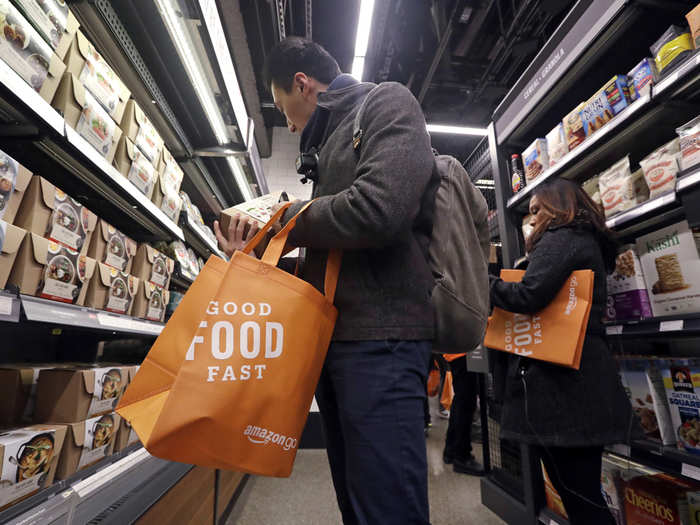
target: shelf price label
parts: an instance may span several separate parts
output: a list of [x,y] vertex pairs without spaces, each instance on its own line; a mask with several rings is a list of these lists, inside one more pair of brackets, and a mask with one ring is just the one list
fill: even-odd
[[609,335],[621,335],[623,331],[623,325],[615,325],[611,326],[607,326],[606,329],[606,334]]
[[615,444],[609,449],[613,452],[617,454],[622,456],[629,457],[631,456],[631,448],[629,445],[623,444]]
[[13,299],[9,297],[0,296],[0,315],[12,315]]
[[684,320],[674,320],[672,321],[664,321],[660,322],[659,327],[659,331],[661,332],[678,331],[682,331],[684,327]]
[[682,464],[681,473],[682,475],[696,480],[700,480],[700,467],[684,463]]

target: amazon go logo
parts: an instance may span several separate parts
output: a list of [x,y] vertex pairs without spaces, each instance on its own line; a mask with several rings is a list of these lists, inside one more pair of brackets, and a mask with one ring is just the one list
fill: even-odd
[[290,437],[288,437],[264,428],[252,425],[248,425],[244,431],[244,435],[248,437],[249,441],[253,443],[266,445],[272,443],[281,447],[286,451],[297,447],[297,439]]
[[262,320],[272,314],[271,306],[266,303],[245,303],[239,304],[232,302],[221,303],[217,301],[211,301],[207,309],[206,314],[226,317],[211,323],[205,320],[200,323],[200,333],[194,337],[186,355],[186,360],[195,360],[195,354],[202,346],[210,351],[213,358],[222,361],[221,366],[207,366],[206,382],[220,381],[224,382],[255,379],[263,379],[266,364],[245,364],[235,367],[224,362],[238,355],[244,359],[254,360],[262,356],[266,359],[275,359],[282,355],[284,344],[284,326],[278,322]]

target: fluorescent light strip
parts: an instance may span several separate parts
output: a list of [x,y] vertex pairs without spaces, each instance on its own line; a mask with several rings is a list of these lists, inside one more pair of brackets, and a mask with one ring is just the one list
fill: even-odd
[[352,75],[356,78],[361,81],[363,73],[366,54],[372,22],[374,4],[374,0],[361,0],[356,37],[354,59],[352,69]]
[[244,201],[248,201],[254,198],[246,177],[242,167],[241,167],[237,158],[227,157],[227,160],[232,171],[237,184],[243,196]]
[[486,128],[465,127],[434,124],[427,124],[426,127],[429,133],[441,133],[463,135],[482,136],[486,136],[488,132]]
[[209,121],[219,144],[224,144],[229,141],[228,134],[221,114],[210,87],[206,81],[198,60],[193,54],[194,46],[190,39],[188,29],[184,23],[182,18],[178,16],[173,7],[172,0],[155,0],[167,29],[186,70]]

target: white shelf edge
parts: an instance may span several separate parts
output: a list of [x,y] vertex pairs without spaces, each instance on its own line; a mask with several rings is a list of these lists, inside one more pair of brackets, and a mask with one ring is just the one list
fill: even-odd
[[652,86],[652,94],[655,96],[661,95],[665,91],[677,82],[680,78],[685,76],[698,66],[700,63],[700,53],[696,52],[695,56],[690,58],[674,72],[667,77],[657,83],[656,85]]
[[610,218],[606,221],[606,225],[611,229],[634,219],[670,204],[677,200],[676,192],[673,191],[640,204],[630,209],[620,213]]
[[187,212],[185,212],[187,219],[188,226],[213,253],[222,258],[224,258],[224,255],[218,248],[214,243],[199,226],[198,224],[193,221]]
[[71,488],[82,498],[94,492],[121,474],[125,473],[136,465],[152,457],[144,448],[141,448],[90,476],[72,485]]

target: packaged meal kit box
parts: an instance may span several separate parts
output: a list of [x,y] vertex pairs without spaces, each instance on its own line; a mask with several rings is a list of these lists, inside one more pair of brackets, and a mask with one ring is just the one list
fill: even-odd
[[543,463],[540,462],[541,469],[543,476],[544,489],[546,505],[551,511],[567,520],[568,516],[564,507],[563,502],[559,494],[553,485],[550,479]]
[[654,60],[650,58],[644,58],[641,62],[630,71],[627,76],[630,100],[633,101],[645,95],[650,94],[652,85],[658,80],[658,74]]
[[616,75],[587,102],[581,112],[581,117],[583,124],[584,132],[586,137],[590,136],[623,110],[629,105],[630,96],[626,78],[622,75]]
[[656,474],[644,476],[638,476],[626,482],[624,490],[625,498],[625,516],[628,525],[656,525],[661,523],[672,525],[686,525],[688,521],[688,493],[697,491],[700,487],[697,482],[665,474]]
[[134,299],[134,303],[131,316],[157,322],[163,322],[167,305],[169,301],[169,292],[166,290],[150,282],[143,281],[139,281],[138,290]]
[[700,163],[700,115],[686,124],[676,129],[679,138],[680,156],[680,166],[681,170],[686,170]]
[[611,320],[630,320],[644,318],[649,318],[653,316],[646,285],[641,266],[635,245],[625,245],[621,249],[616,259],[616,266],[614,272],[607,277],[608,302],[606,312],[606,316]]
[[134,99],[129,99],[121,122],[121,127],[124,135],[128,137],[153,165],[158,164],[164,143],[162,139],[151,122],[139,106]]
[[138,278],[144,282],[149,282],[166,289],[169,287],[171,276],[175,268],[175,261],[169,257],[147,244],[144,243],[139,245],[132,266],[131,274]]
[[547,149],[547,140],[543,138],[538,138],[522,153],[522,157],[525,171],[526,180],[528,183],[533,180],[549,167],[549,159]]
[[59,57],[15,6],[11,4],[9,0],[0,0],[0,24],[2,28],[0,35],[0,58],[5,62],[46,101],[50,103],[53,98],[66,67]]
[[669,192],[675,189],[677,174],[679,169],[678,160],[680,153],[680,146],[679,139],[677,138],[657,149],[639,162],[642,168],[647,185],[650,191],[650,197],[653,198]]
[[132,427],[125,419],[121,418],[120,426],[116,435],[113,453],[119,453],[131,445],[139,443],[139,439],[138,436]]
[[66,4],[65,0],[12,0],[41,35],[49,44],[59,58],[63,60],[71,44],[80,25]]
[[220,215],[220,224],[222,231],[227,231],[230,223],[231,216],[235,213],[241,214],[253,219],[260,227],[264,226],[271,218],[271,210],[274,205],[283,202],[287,202],[295,198],[283,191],[277,191],[237,205],[222,211]]
[[673,429],[676,435],[678,448],[694,454],[700,454],[700,395],[700,359],[671,359],[665,361],[662,370],[662,375],[669,407]]
[[114,159],[113,164],[121,174],[125,177],[142,193],[150,200],[152,197],[158,174],[152,163],[130,139],[123,134],[117,146]]
[[97,223],[97,216],[79,203],[54,186],[45,179],[38,176],[33,176],[25,194],[22,206],[18,212],[15,221],[16,225],[30,232],[44,236],[72,250],[78,251],[82,254],[86,254]]
[[74,76],[105,110],[114,122],[120,123],[124,114],[127,102],[131,95],[129,90],[79,29],[69,48],[65,58],[66,71]]
[[546,141],[548,150],[549,167],[553,166],[563,158],[569,151],[564,125],[561,121],[555,128],[546,135]]
[[586,102],[583,102],[567,115],[563,119],[564,130],[568,148],[571,151],[585,140],[586,136],[581,115],[582,110],[586,106]]
[[160,184],[160,189],[161,195],[167,191],[179,193],[181,184],[184,177],[184,173],[180,166],[167,149],[168,148],[163,147],[159,165],[158,166],[159,177],[157,183]]
[[9,224],[13,224],[16,214],[22,203],[25,192],[32,178],[32,173],[7,154],[0,150],[0,218]]
[[55,425],[36,425],[0,432],[0,454],[2,461],[0,475],[0,510],[52,484],[62,452],[67,428],[63,425]]
[[654,317],[683,313],[700,312],[700,260],[693,235],[686,220],[637,238],[636,243],[652,307]]
[[180,196],[177,192],[166,191],[165,193],[161,193],[158,191],[154,191],[154,204],[171,220],[176,223],[178,222],[183,204],[182,198]]
[[620,357],[619,362],[621,380],[647,439],[661,442],[665,445],[673,445],[677,443],[675,429],[672,424],[661,370],[665,367],[666,362],[645,357]]
[[686,16],[690,29],[692,42],[695,48],[696,49],[700,48],[700,3],[695,8],[690,11]]
[[39,369],[30,366],[12,365],[4,365],[0,370],[0,399],[2,399],[2,403],[0,403],[0,427],[6,427],[15,425],[21,422],[30,393],[35,373],[38,378]]
[[18,287],[20,293],[72,304],[84,305],[87,289],[87,285],[96,269],[96,264],[94,260],[58,244],[32,233],[28,233],[23,241],[7,282]]
[[195,276],[199,274],[200,269],[196,254],[192,248],[188,246],[187,251],[189,267],[191,271]]
[[691,54],[694,48],[693,42],[690,33],[685,29],[675,25],[671,25],[664,33],[650,48],[650,50],[654,58],[658,72],[661,74],[670,66],[684,60],[687,56]]
[[80,470],[97,462],[113,453],[115,435],[121,422],[120,416],[114,412],[107,414],[90,418],[83,421],[68,424],[64,448],[56,473],[56,479],[63,480]]
[[582,186],[583,190],[587,193],[596,204],[602,205],[602,202],[599,187],[599,175],[596,175],[583,183]]
[[185,245],[180,241],[174,241],[168,246],[176,263],[176,272],[192,281],[197,277],[190,265],[190,258]]
[[34,418],[36,422],[50,421],[63,423],[81,421],[87,418],[114,411],[129,379],[130,366],[116,366],[93,368],[85,367],[67,367],[41,370],[38,380]]
[[87,90],[76,76],[68,72],[64,74],[52,103],[53,107],[63,113],[65,122],[97,150],[110,164],[113,160],[122,131],[103,107],[99,103],[91,92]]
[[136,255],[137,247],[137,243],[133,240],[122,233],[104,220],[100,220],[96,229],[96,231],[92,237],[88,251],[88,256],[111,267],[123,272],[130,273],[134,256]]
[[138,288],[139,279],[102,263],[97,263],[97,267],[89,284],[85,301],[86,306],[129,316]]
[[0,289],[4,289],[12,269],[18,256],[19,250],[26,236],[27,232],[21,228],[11,225],[0,219]]

